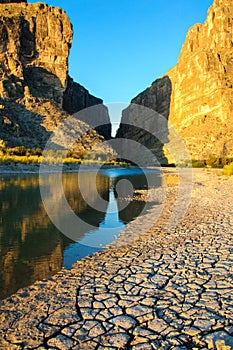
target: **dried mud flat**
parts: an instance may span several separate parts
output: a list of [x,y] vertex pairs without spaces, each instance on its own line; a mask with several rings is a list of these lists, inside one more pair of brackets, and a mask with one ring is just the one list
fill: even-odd
[[19,291],[11,297],[0,303],[0,349],[152,349],[207,349],[228,350],[233,348],[233,250],[232,241],[233,215],[233,196],[232,192],[233,178],[220,176],[211,170],[194,170],[193,186],[190,205],[181,222],[175,227],[166,225],[174,210],[174,202],[178,194],[177,181],[165,181],[167,185],[167,195],[162,212],[156,224],[150,227],[160,206],[158,205],[150,209],[144,220],[139,219],[129,225],[125,233],[109,249],[77,262],[71,270],[63,270],[49,280],[36,283],[29,287]]

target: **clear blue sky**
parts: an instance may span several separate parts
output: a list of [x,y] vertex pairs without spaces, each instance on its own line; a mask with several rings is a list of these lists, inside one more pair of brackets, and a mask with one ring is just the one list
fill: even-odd
[[62,7],[70,18],[74,28],[74,35],[70,58],[70,75],[78,82],[87,88],[94,95],[102,98],[105,103],[114,102],[128,102],[155,80],[176,64],[178,57],[188,29],[197,22],[203,23],[207,14],[208,7],[212,4],[213,0],[93,0],[46,0],[49,5]]

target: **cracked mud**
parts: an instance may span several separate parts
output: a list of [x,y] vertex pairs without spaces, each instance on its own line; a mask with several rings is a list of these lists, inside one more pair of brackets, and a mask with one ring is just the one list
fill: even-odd
[[[233,215],[233,196],[232,192],[233,178],[222,177],[210,170],[194,170],[194,184],[191,203],[181,223],[176,228],[166,229],[166,222],[173,209],[174,199],[177,194],[176,185],[169,186],[166,203],[159,221],[150,229],[134,241],[110,247],[106,250],[77,262],[71,270],[63,270],[48,280],[38,282],[27,288],[21,290],[0,304],[0,349],[144,349],[209,349],[226,350],[233,349],[233,250],[232,241]],[[133,225],[128,227],[128,235],[133,235],[141,223],[136,221]],[[153,217],[153,208],[147,215],[150,221]]]

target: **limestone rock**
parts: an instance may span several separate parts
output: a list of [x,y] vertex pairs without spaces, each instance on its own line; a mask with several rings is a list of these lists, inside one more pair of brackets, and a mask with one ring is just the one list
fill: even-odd
[[[131,101],[146,106],[164,115],[176,129],[185,142],[192,158],[203,159],[213,156],[233,156],[233,125],[232,121],[233,111],[233,17],[233,0],[215,0],[213,4],[209,9],[207,18],[204,24],[196,24],[188,31],[186,39],[181,51],[177,65],[166,73],[164,77],[153,82],[151,86]],[[167,93],[171,88],[171,94]],[[164,83],[162,87],[160,82]]]
[[[6,108],[0,110],[0,139],[4,140],[8,146],[14,146],[20,144],[43,147],[50,134],[59,123],[70,114],[96,104],[102,104],[102,100],[90,95],[88,91],[80,85],[74,82],[68,75],[68,58],[72,42],[73,30],[69,19],[62,9],[49,6],[43,3],[29,4],[25,1],[1,1],[0,6],[1,11],[0,20],[0,93],[1,104]],[[110,122],[108,117],[108,130],[101,133],[109,138],[111,133]],[[103,124],[107,121],[105,116]]]
[[72,37],[73,33],[71,24],[67,16],[64,11],[58,8],[54,8],[42,3],[34,4],[20,3],[22,4],[9,4],[1,5],[1,34],[0,32],[1,41],[0,60],[2,64],[0,72],[1,86],[0,92],[2,97],[17,98],[23,98],[23,87],[28,84],[33,96],[47,98],[53,100],[61,105],[66,85],[68,69],[68,56],[72,41]]

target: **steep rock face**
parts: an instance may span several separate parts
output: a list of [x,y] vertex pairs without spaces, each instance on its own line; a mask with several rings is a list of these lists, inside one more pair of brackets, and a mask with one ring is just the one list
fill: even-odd
[[58,8],[50,7],[42,3],[36,4],[30,4],[23,3],[19,4],[11,4],[1,5],[1,31],[0,36],[1,40],[0,59],[2,64],[0,74],[1,83],[0,92],[2,97],[17,98],[22,98],[24,95],[24,89],[27,85],[32,95],[36,97],[44,97],[53,100],[61,105],[63,98],[63,94],[66,88],[66,84],[68,69],[68,62],[69,50],[71,46],[73,33],[71,24],[65,12]]
[[[43,3],[31,4],[22,1],[18,4],[13,1],[2,1],[0,5],[0,95],[0,138],[10,146],[21,144],[43,147],[47,138],[55,127],[70,114],[92,105],[101,104],[102,100],[89,95],[88,91],[78,84],[74,83],[68,75],[68,57],[72,42],[73,31],[72,26],[65,12],[59,8],[54,8]],[[107,134],[103,131],[104,136],[110,137],[111,129]]]
[[[192,158],[199,159],[209,158],[211,156],[233,156],[233,76],[233,0],[215,0],[213,4],[209,9],[207,18],[204,24],[198,24],[194,26],[189,30],[178,61],[177,65],[172,69],[166,73],[167,82],[172,88],[172,93],[170,97],[167,93],[167,89],[163,88],[158,96],[157,91],[160,90],[160,80],[156,80],[152,85],[141,94],[136,97],[132,102],[144,105],[157,111],[168,118],[169,122],[174,126],[184,140]],[[168,101],[164,104],[164,109],[160,108],[158,100],[164,101]]]
[[90,94],[87,89],[86,89],[82,86],[74,81],[71,77],[68,76],[67,85],[66,91],[65,91],[63,99],[63,107],[69,114],[73,114],[87,106],[90,106],[100,104],[104,102],[100,99]]
[[[168,76],[162,78],[157,80],[156,83],[147,89],[136,98],[132,100],[132,104],[127,108],[123,112],[121,123],[116,135],[117,138],[136,140],[140,144],[144,145],[149,151],[148,156],[144,150],[143,155],[145,165],[152,165],[157,163],[168,164],[163,149],[163,144],[168,141],[168,128],[167,121],[169,114],[170,104],[170,100],[172,88],[170,80]],[[133,147],[130,157],[133,159],[137,157],[135,153],[140,151],[138,149]],[[120,149],[117,150],[119,154],[124,154],[123,150],[125,147],[124,140],[122,146],[119,142]],[[159,113],[165,117],[160,119],[158,113]],[[138,105],[147,107],[146,108],[138,107]],[[155,156],[150,155],[150,150],[154,155]],[[140,158],[138,164],[142,162]],[[157,112],[151,112],[152,109]]]
[[145,106],[145,107],[150,108],[153,106],[153,110],[154,110],[162,115],[167,119],[168,119],[170,111],[170,100],[171,96],[172,88],[171,82],[168,76],[164,76],[163,78],[157,79],[155,84],[153,84],[143,92],[131,101],[133,103]]
[[[68,76],[67,87],[63,97],[63,107],[69,114],[73,114],[87,107],[98,105],[103,103],[104,101],[90,94],[89,91],[79,84],[74,82],[72,78]],[[111,136],[111,126],[107,109],[102,105],[101,112],[101,119],[99,123],[101,126],[96,128],[97,132],[101,135],[106,139],[109,139]],[[89,118],[84,119],[91,124],[91,120],[86,120]]]

